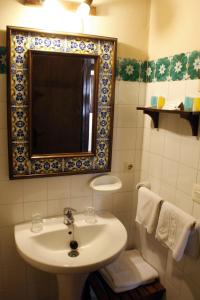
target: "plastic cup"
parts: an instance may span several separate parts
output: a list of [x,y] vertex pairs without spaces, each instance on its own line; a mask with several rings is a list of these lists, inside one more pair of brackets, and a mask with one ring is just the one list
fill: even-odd
[[163,96],[159,96],[158,99],[157,103],[157,107],[158,109],[162,109],[165,104],[165,98]]

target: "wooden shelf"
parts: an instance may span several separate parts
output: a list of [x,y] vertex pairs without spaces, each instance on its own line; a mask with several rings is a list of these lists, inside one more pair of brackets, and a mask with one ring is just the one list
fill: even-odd
[[154,128],[159,128],[159,114],[162,113],[167,113],[176,114],[180,115],[180,117],[187,120],[190,124],[192,131],[192,135],[194,136],[198,136],[199,118],[200,112],[189,112],[181,110],[175,110],[177,109],[171,110],[163,109],[159,109],[148,107],[137,107],[137,110],[142,110],[144,114],[145,114],[149,115],[152,119],[154,126]]

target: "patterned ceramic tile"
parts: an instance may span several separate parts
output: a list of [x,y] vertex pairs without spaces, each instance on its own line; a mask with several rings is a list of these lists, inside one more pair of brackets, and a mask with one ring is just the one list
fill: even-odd
[[100,104],[103,105],[110,105],[111,103],[111,98],[112,80],[112,76],[110,75],[103,75],[105,76],[100,76],[99,81],[99,89],[98,93],[99,93],[98,99]]
[[156,63],[155,79],[153,80],[158,81],[165,81],[169,79],[170,71],[170,61],[168,57],[164,58],[162,58],[157,60]]
[[6,47],[0,47],[0,74],[5,74],[6,72]]
[[171,60],[170,73],[171,78],[174,82],[176,80],[181,80],[185,79],[187,71],[187,55],[183,53],[178,55],[173,56]]
[[11,106],[12,125],[12,141],[27,141],[28,139],[28,107],[21,107],[13,106],[12,108]]
[[83,172],[89,169],[93,169],[93,158],[87,158],[89,159],[81,158],[82,157],[78,158],[66,159],[64,163],[64,171],[67,172],[69,171],[72,172],[76,173],[77,171],[77,169]]
[[145,62],[141,62],[140,73],[140,81],[145,82],[147,81],[147,61],[143,61]]
[[31,174],[52,174],[61,173],[62,171],[62,159],[40,159],[34,160],[36,159],[32,160],[31,161]]
[[200,80],[200,51],[195,51],[191,52],[189,56],[188,67],[188,72],[190,79],[195,79],[199,78]]
[[68,38],[70,39],[66,39],[66,52],[74,52],[86,54],[94,54],[98,55],[99,53],[99,47],[98,43],[95,42],[95,40],[84,40],[84,41],[78,38]]
[[30,163],[28,157],[28,144],[26,143],[17,143],[13,142],[12,144],[13,162],[13,174],[16,176],[26,175],[30,174]]
[[11,71],[11,101],[12,105],[20,106],[22,105],[26,105],[28,101],[28,71],[27,69],[23,70],[19,70],[13,69]]
[[110,131],[111,123],[110,125],[111,121],[110,117],[111,113],[111,107],[99,107],[98,110],[97,128],[97,138],[108,138],[110,137],[111,129]]
[[108,75],[112,75],[113,71],[113,65],[114,57],[113,48],[113,44],[107,41],[108,42],[101,42],[100,45],[100,74],[104,75],[102,76]]
[[140,65],[139,61],[137,61],[133,59],[122,59],[119,63],[119,75],[122,80],[127,81],[139,81],[139,77]]
[[28,35],[27,33],[21,34],[19,33],[18,35],[17,33],[13,35],[11,41],[11,54],[10,58],[11,62],[11,68],[14,69],[27,69],[28,65],[27,64],[27,59],[28,41]]
[[154,80],[155,76],[156,65],[154,61],[149,61],[147,62],[146,77],[146,81],[148,82],[152,82]]
[[57,52],[55,51],[61,52],[65,52],[65,40],[63,36],[63,38],[49,37],[48,38],[45,36],[40,35],[36,35],[30,34],[29,37],[28,41],[29,43],[29,49],[34,50],[52,51]]
[[104,169],[103,170],[107,168],[108,164],[109,146],[109,140],[99,139],[101,140],[97,140],[97,154],[94,159],[94,162],[95,168],[102,169]]
[[[51,34],[28,32],[24,32],[13,30],[11,34],[11,51],[10,56],[11,88],[10,92],[11,106],[11,123],[13,147],[12,155],[13,157],[13,178],[28,175],[40,175],[77,173],[86,172],[88,170],[97,171],[102,169],[106,171],[109,163],[109,155],[111,131],[111,120],[110,116],[111,110],[112,87],[114,59],[114,41],[103,40],[101,39],[89,40],[85,37],[78,38],[70,36],[56,37]],[[92,157],[60,158],[51,159],[47,158],[35,159],[29,159],[29,149],[28,106],[28,65],[27,54],[29,49],[46,50],[44,51],[73,52],[95,54],[100,56],[99,86],[98,97],[97,139],[97,146],[96,155]],[[103,142],[98,140],[103,138]]]

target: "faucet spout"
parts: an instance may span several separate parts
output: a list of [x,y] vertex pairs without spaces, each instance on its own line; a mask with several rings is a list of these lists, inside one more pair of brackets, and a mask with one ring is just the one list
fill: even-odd
[[72,208],[67,207],[65,208],[64,209],[64,224],[66,225],[70,225],[74,223],[74,219],[73,212],[77,211],[76,210]]

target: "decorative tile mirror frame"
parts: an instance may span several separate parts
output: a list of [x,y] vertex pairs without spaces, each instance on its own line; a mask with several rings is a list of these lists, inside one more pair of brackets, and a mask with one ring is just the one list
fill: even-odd
[[[7,36],[8,90],[8,137],[9,159],[9,171],[10,179],[15,179],[36,177],[86,173],[94,173],[107,172],[111,170],[112,135],[113,123],[114,91],[115,75],[116,53],[117,39],[104,37],[63,33],[48,33],[41,30],[36,30],[25,28],[7,27]],[[38,50],[65,53],[90,54],[99,56],[99,71],[97,115],[96,126],[96,152],[94,156],[67,157],[49,158],[30,158],[29,151],[30,146],[29,137],[30,133],[29,126],[30,119],[29,112],[28,55],[28,50]]]

